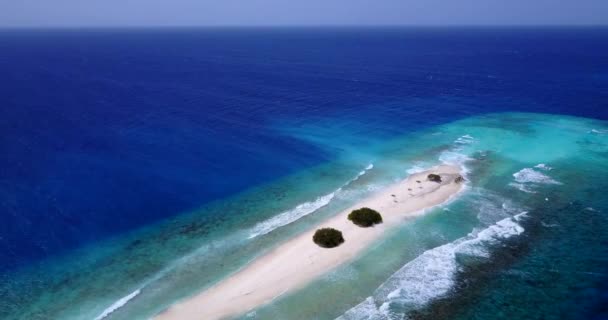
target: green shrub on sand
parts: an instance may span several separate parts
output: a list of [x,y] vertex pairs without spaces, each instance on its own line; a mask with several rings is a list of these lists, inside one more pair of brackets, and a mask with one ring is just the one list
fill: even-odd
[[338,230],[331,228],[322,228],[317,230],[313,236],[313,241],[318,245],[325,248],[331,248],[336,247],[343,243],[344,239],[342,233]]
[[442,181],[440,176],[436,174],[429,174],[427,177],[428,180],[431,181],[439,183]]
[[348,215],[348,219],[357,225],[361,227],[369,227],[375,224],[382,223],[382,216],[376,211],[372,209],[364,207],[359,209],[354,210]]

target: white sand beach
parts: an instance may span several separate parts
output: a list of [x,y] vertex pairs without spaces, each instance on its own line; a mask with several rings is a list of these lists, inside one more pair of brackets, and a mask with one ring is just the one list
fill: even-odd
[[[423,172],[414,174],[399,182],[377,192],[348,209],[325,221],[316,227],[283,243],[268,253],[256,259],[239,271],[206,290],[173,306],[155,317],[159,320],[195,320],[223,319],[245,313],[286,293],[304,286],[316,278],[344,263],[350,261],[370,245],[388,229],[397,225],[406,219],[422,213],[423,209],[444,203],[462,189],[462,184],[454,181],[460,174],[460,167],[442,165]],[[346,218],[353,209],[368,207],[379,211],[383,218],[383,223],[370,228],[360,228]],[[331,227],[342,231],[345,242],[336,248],[322,248],[313,243],[312,238],[316,228]],[[442,183],[427,181],[427,175],[431,173],[439,174],[442,178]]]

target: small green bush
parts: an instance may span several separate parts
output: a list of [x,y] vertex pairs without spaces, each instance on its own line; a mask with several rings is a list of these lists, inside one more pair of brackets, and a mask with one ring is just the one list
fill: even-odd
[[318,245],[325,248],[331,248],[336,247],[343,243],[344,239],[341,231],[331,228],[322,228],[317,230],[313,236],[313,241]]
[[440,175],[434,174],[429,174],[427,177],[428,180],[431,181],[439,183],[442,181]]
[[357,225],[361,227],[369,227],[375,224],[382,223],[382,218],[380,214],[376,211],[372,209],[364,207],[359,209],[354,210],[348,215],[348,219]]

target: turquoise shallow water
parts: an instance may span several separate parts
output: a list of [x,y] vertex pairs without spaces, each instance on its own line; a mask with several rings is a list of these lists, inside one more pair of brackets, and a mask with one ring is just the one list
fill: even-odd
[[205,206],[192,212],[108,241],[94,250],[80,249],[77,259],[72,255],[35,265],[2,282],[3,319],[131,319],[146,318],[220,280],[282,241],[312,226],[379,188],[404,177],[410,172],[444,162],[460,164],[466,168],[467,188],[459,197],[416,218],[406,221],[355,260],[331,272],[301,290],[284,296],[241,317],[245,319],[440,319],[586,318],[599,314],[607,276],[608,204],[605,195],[608,185],[608,126],[605,121],[545,114],[501,113],[467,118],[388,139],[350,129],[358,126],[333,119],[315,121],[312,131],[305,122],[297,126],[278,122],[274,129],[281,134],[313,142],[321,148],[338,150],[340,158]]
[[[607,201],[602,194],[606,187],[608,139],[606,135],[606,123],[586,119],[534,114],[498,114],[471,118],[437,127],[419,139],[427,146],[445,146],[454,141],[448,150],[438,151],[440,160],[462,162],[469,171],[469,190],[452,203],[433,210],[422,217],[409,221],[355,262],[338,270],[300,292],[284,298],[252,314],[248,318],[291,318],[294,310],[302,310],[295,318],[388,319],[414,318],[419,319],[543,319],[588,318],[597,313],[602,297],[602,286],[606,279]],[[412,148],[406,137],[402,142],[403,148]]]

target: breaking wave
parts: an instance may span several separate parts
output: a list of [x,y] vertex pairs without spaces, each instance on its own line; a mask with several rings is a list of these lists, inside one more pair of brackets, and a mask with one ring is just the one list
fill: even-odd
[[527,212],[522,212],[514,216],[506,218],[476,233],[472,233],[455,241],[427,251],[401,268],[374,292],[374,295],[368,298],[342,315],[336,320],[373,320],[406,319],[409,311],[425,305],[434,299],[447,295],[454,286],[456,281],[456,276],[463,264],[470,259],[486,259],[490,257],[490,249],[504,240],[522,234],[525,230],[519,223]]
[[542,163],[537,165],[533,168],[525,168],[513,174],[515,182],[510,183],[509,185],[527,193],[537,193],[534,189],[535,185],[542,184],[546,184],[561,185],[562,183],[537,170],[533,169],[535,168],[539,169],[543,171],[549,171],[554,169]]
[[535,168],[537,168],[548,171],[552,170],[553,168],[543,163],[541,163],[535,166]]
[[515,180],[519,183],[529,183],[550,184],[561,184],[561,183],[542,173],[533,169],[529,168],[525,168],[513,174]]
[[608,133],[608,129],[593,129],[589,131],[589,133],[600,134],[606,134]]
[[369,170],[373,169],[373,164],[369,164],[365,169],[361,171],[352,179],[351,179],[337,189],[330,193],[319,197],[313,201],[302,203],[291,209],[283,212],[254,226],[248,237],[250,239],[267,234],[278,228],[292,223],[307,215],[308,215],[329,204],[343,189],[345,187],[357,180],[362,176],[366,174]]
[[105,318],[113,312],[122,307],[135,297],[140,294],[141,290],[142,289],[139,289],[135,291],[126,296],[121,298],[114,303],[109,307],[104,310],[101,314],[97,316],[94,320],[100,320]]
[[[280,214],[258,224],[251,231],[248,237],[249,239],[266,234],[278,228],[293,222],[325,206],[338,194],[347,186],[361,177],[374,167],[373,164],[369,164],[353,178],[349,180],[339,188],[329,194],[319,197],[313,201],[303,203],[290,210],[280,213]],[[221,241],[218,243],[213,243],[206,245],[183,257],[175,261],[169,266],[157,274],[139,289],[120,299],[107,308],[98,316],[93,320],[100,320],[105,318],[112,313],[125,305],[131,300],[141,293],[141,290],[149,284],[161,278],[172,271],[178,266],[191,260],[193,257],[200,256],[202,252],[207,252],[210,248],[224,245],[233,242],[229,241]]]
[[457,165],[462,167],[465,168],[464,163],[473,159],[464,154],[454,151],[445,151],[440,154],[439,159],[442,162],[448,164]]
[[405,171],[410,175],[422,172],[428,170],[428,166],[427,168],[423,163],[416,163],[410,168]]
[[512,182],[513,183],[509,183],[509,186],[513,187],[523,192],[528,193],[536,193],[536,191],[525,185],[525,184]]
[[454,142],[458,144],[470,144],[474,142],[475,140],[476,139],[467,134],[456,139]]
[[467,176],[470,171],[465,165],[465,163],[474,159],[466,155],[463,151],[465,146],[473,143],[477,140],[471,136],[467,134],[457,138],[454,142],[454,147],[448,150],[442,152],[439,157],[439,161],[440,161],[446,164],[459,166],[463,170],[463,175]]

